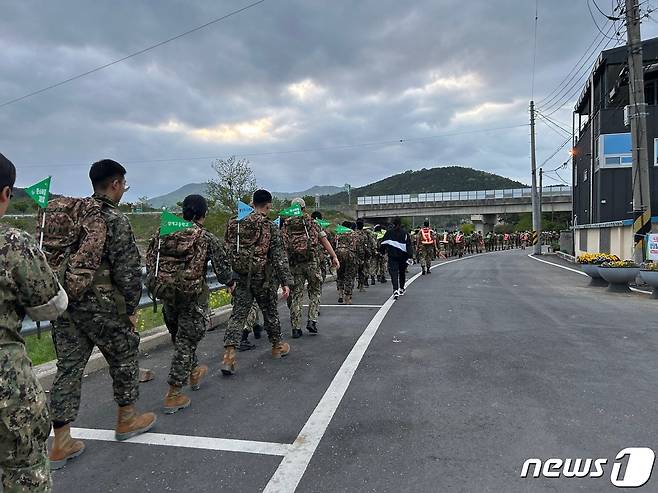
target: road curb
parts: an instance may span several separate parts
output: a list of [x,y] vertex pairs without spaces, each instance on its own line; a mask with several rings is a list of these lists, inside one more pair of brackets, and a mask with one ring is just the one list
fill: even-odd
[[[163,345],[170,344],[171,339],[166,326],[160,326],[140,334],[141,338],[139,348],[140,354],[147,353],[154,350]],[[40,383],[45,390],[49,390],[52,386],[57,370],[55,360],[34,367],[34,371]],[[94,348],[91,356],[85,368],[84,374],[85,376],[106,368],[108,365],[105,359],[97,348]],[[210,321],[210,325],[214,330],[220,325],[227,322],[232,311],[232,306],[228,305],[214,310],[211,314]],[[325,283],[335,281],[335,275],[330,275],[325,279]],[[282,301],[281,294],[281,290],[279,290],[279,301]]]

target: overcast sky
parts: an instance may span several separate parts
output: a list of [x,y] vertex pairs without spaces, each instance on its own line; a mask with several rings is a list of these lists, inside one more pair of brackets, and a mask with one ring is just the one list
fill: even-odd
[[[127,199],[163,194],[189,182],[206,181],[211,175],[210,156],[248,155],[260,186],[279,191],[296,191],[315,185],[362,185],[405,170],[446,165],[470,166],[529,183],[529,128],[477,131],[527,123],[531,84],[534,2],[530,0],[331,0],[267,0],[262,4],[180,39],[86,77],[0,109],[0,150],[18,166],[18,183],[25,186],[51,173],[56,192],[82,195],[88,191],[88,165],[107,156],[126,163],[131,191]],[[187,30],[248,4],[249,0],[71,1],[0,0],[0,104],[126,55]],[[540,99],[557,86],[592,41],[596,31],[584,0],[540,0],[535,99]],[[565,139],[540,123],[537,128],[539,162],[551,154]],[[571,105],[552,116],[571,127]],[[646,21],[642,26],[644,39],[657,35],[656,23]],[[567,159],[567,147],[550,162],[553,168]],[[383,145],[362,144],[418,139]],[[604,8],[611,0],[597,0]]]

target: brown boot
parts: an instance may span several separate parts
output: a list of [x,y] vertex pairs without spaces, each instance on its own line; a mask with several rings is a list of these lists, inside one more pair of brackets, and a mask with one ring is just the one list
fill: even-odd
[[52,443],[52,447],[49,453],[50,467],[52,471],[64,467],[69,459],[72,459],[82,454],[85,450],[85,446],[83,442],[78,440],[74,440],[70,435],[70,423],[58,428],[54,428],[54,439]]
[[189,407],[191,401],[189,397],[182,393],[180,387],[170,386],[168,393],[166,394],[164,406],[163,411],[166,414],[173,414],[182,409]]
[[191,390],[196,391],[200,389],[200,383],[203,378],[207,375],[208,369],[207,365],[199,365],[191,372],[190,377],[190,382]]
[[272,346],[272,357],[276,359],[283,357],[289,354],[290,350],[290,347],[288,343],[281,341]]
[[221,370],[223,375],[227,376],[235,374],[236,354],[236,350],[235,346],[226,346],[223,358],[223,362],[221,366]]
[[138,415],[134,405],[118,406],[118,418],[115,433],[115,440],[122,441],[150,430],[154,425],[157,419],[154,413],[150,412]]
[[352,305],[352,295],[347,295],[345,298],[345,304],[348,305]]

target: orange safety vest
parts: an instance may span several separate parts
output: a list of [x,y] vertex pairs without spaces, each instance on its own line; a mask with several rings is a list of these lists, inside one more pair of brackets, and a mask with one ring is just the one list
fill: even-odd
[[442,239],[441,243],[448,243],[448,238],[447,240],[448,233],[446,233],[448,232],[444,233],[443,240]]
[[420,231],[421,235],[421,244],[425,245],[429,245],[434,244],[434,240],[432,238],[431,230],[428,228],[423,227]]
[[455,240],[456,243],[461,243],[463,239],[463,234],[460,233],[456,235]]
[[509,241],[510,237],[510,235],[509,234],[505,234],[504,237],[504,241]]

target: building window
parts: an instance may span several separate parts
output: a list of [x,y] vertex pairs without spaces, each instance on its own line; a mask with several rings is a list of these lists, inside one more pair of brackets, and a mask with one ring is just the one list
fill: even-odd
[[645,83],[645,101],[647,105],[656,105],[656,81],[649,81]]
[[599,136],[599,153],[601,157],[599,164],[602,168],[629,167],[632,165],[632,154],[631,133],[619,133],[617,134],[603,134]]

